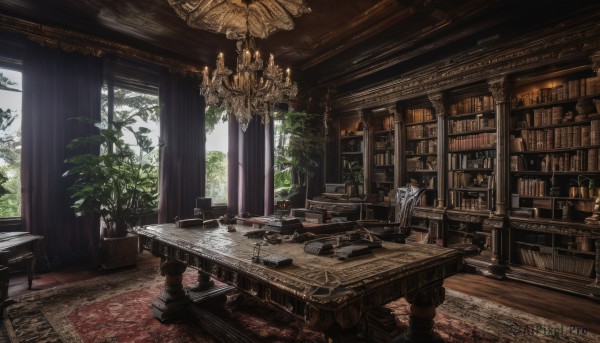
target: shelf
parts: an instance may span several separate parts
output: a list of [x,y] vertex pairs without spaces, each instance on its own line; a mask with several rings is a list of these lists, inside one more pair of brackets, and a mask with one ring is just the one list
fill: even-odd
[[461,235],[465,237],[471,237],[475,236],[475,233],[466,231],[461,231],[457,230],[447,229],[447,232]]
[[511,150],[510,155],[531,154],[548,154],[566,152],[576,151],[578,150],[587,149],[600,148],[599,144],[597,145],[589,146],[576,147],[568,148],[558,148],[550,150],[530,150],[514,152],[512,151]]
[[458,172],[462,171],[463,172],[492,172],[495,170],[492,168],[467,168],[463,169],[449,169],[449,171],[453,171]]
[[[576,126],[584,124],[590,124],[591,120],[594,119],[598,119],[596,118],[589,118],[589,116],[586,120],[576,121],[558,124],[542,125],[534,127],[516,128],[511,129],[510,131],[513,132],[519,132],[525,130],[541,130],[551,128],[559,128],[563,127]],[[600,114],[590,114],[593,116],[600,116]]]
[[377,168],[392,168],[395,166],[391,164],[386,164],[380,165],[375,164],[374,167]]
[[428,140],[435,140],[438,138],[436,137],[422,137],[420,138],[414,138],[406,139],[407,142],[421,141]]
[[516,175],[549,176],[555,175],[556,176],[562,176],[585,175],[595,175],[599,173],[600,173],[600,171],[584,171],[562,172],[553,172],[531,171],[510,171],[510,173]]
[[340,138],[341,140],[354,139],[359,139],[360,137],[360,139],[364,138],[364,135],[348,135],[344,136],[341,136]]
[[554,249],[557,251],[566,252],[574,254],[586,255],[595,257],[596,255],[596,253],[592,251],[586,251],[574,249],[570,249],[566,248],[555,247]]
[[487,109],[489,110],[477,111],[479,112],[466,113],[454,115],[449,115],[448,118],[450,120],[461,119],[478,116],[479,115],[485,116],[488,115],[488,116],[495,115],[495,110],[491,110]]
[[596,98],[599,96],[597,95],[590,95],[592,96],[587,96],[574,98],[570,99],[555,101],[550,102],[540,103],[533,105],[512,108],[511,111],[522,111],[534,109],[542,107],[546,107],[563,104],[571,103],[575,103],[581,99],[591,99]]
[[379,136],[383,135],[392,134],[394,133],[394,129],[390,129],[392,130],[388,130],[378,131],[374,132],[374,135]]
[[524,199],[542,199],[561,200],[566,200],[577,201],[575,200],[582,201],[594,201],[597,199],[595,198],[581,198],[563,197],[559,197],[539,196],[529,196],[519,195],[519,198]]
[[487,128],[489,129],[484,129],[468,131],[464,132],[456,133],[448,133],[449,138],[450,137],[461,136],[478,134],[483,133],[492,133],[496,132],[496,128]]
[[360,152],[341,152],[342,155],[361,155],[364,153],[362,152],[358,151]]
[[485,187],[466,187],[464,188],[449,188],[448,190],[452,191],[471,192],[487,192],[492,190]]
[[447,151],[450,153],[464,153],[481,151],[488,150],[496,150],[496,146],[492,146],[494,147],[484,147],[469,149],[451,150]]
[[374,180],[373,182],[377,184],[392,184],[395,183],[391,180],[387,180],[379,181]]
[[436,152],[430,153],[418,153],[420,154],[405,152],[405,156],[408,157],[412,156],[415,157],[422,157],[433,156],[437,156],[437,154]]
[[426,124],[430,124],[437,123],[437,120],[435,119],[433,120],[420,122],[410,123],[406,123],[405,126],[413,126]]
[[437,173],[437,170],[407,170],[408,173]]

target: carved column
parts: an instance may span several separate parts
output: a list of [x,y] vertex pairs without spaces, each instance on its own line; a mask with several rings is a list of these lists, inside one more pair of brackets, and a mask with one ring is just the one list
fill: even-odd
[[592,62],[592,70],[597,74],[595,75],[600,76],[600,51],[598,51],[596,52],[590,56],[590,58]]
[[369,120],[365,118],[363,109],[359,109],[358,112],[359,119],[363,126],[363,175],[364,179],[363,186],[363,194],[369,194],[370,192],[371,163],[371,157],[370,128],[370,124]]
[[402,111],[399,111],[396,105],[393,105],[388,108],[389,113],[393,116],[394,126],[394,157],[393,161],[394,167],[394,189],[399,188],[402,184],[402,180],[404,180],[404,171],[405,169],[402,160],[405,149],[404,142],[404,137],[402,129]]
[[447,117],[444,104],[443,93],[433,93],[428,95],[429,99],[434,107],[438,125],[437,130],[437,162],[438,166],[437,175],[437,190],[438,208],[446,208],[446,191],[447,177],[446,173],[448,169],[448,160],[447,156],[448,152],[447,147],[447,132],[446,128],[447,124]]
[[595,269],[596,275],[595,282],[590,285],[591,289],[591,295],[596,298],[600,298],[600,231],[592,234],[591,237],[595,242],[596,255],[595,258]]
[[[327,183],[328,161],[330,159],[327,155],[327,150],[329,134],[329,125],[331,113],[331,107],[329,102],[325,102],[324,107],[325,105],[325,110],[323,116],[323,133],[324,137],[322,150],[323,149],[322,167],[323,183]],[[304,207],[308,208],[308,204],[306,202]]]
[[508,202],[510,198],[508,193],[510,160],[509,149],[509,136],[510,114],[506,79],[504,76],[489,81],[489,88],[495,102],[496,126],[497,139],[496,154],[495,178],[496,208],[495,214],[501,216],[506,216],[509,207]]

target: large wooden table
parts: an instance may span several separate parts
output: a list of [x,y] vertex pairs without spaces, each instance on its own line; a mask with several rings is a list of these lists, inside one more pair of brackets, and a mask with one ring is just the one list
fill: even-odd
[[205,276],[209,275],[236,287],[240,290],[270,303],[305,320],[307,326],[311,329],[323,332],[333,341],[351,341],[356,338],[357,327],[362,327],[368,312],[400,297],[405,297],[411,305],[410,327],[401,339],[405,340],[434,341],[438,338],[432,330],[435,308],[444,301],[443,279],[458,271],[461,257],[457,251],[432,245],[383,243],[383,248],[374,249],[372,254],[344,261],[328,256],[318,256],[304,253],[303,244],[290,243],[262,246],[260,252],[263,257],[274,255],[293,258],[293,265],[282,267],[271,267],[252,261],[256,245],[262,238],[248,238],[243,234],[256,229],[236,224],[236,232],[230,232],[223,226],[216,228],[178,228],[172,224],[162,224],[135,228],[143,248],[163,257],[162,270],[166,277],[166,289],[160,297],[160,305],[154,304],[156,318],[168,320],[169,306],[181,309],[181,275],[187,266],[198,269],[201,283],[209,285]]

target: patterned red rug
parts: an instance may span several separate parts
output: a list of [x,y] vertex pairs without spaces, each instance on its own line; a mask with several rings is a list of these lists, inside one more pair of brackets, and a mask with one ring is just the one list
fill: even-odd
[[[16,303],[8,306],[4,321],[4,329],[12,341],[20,343],[50,342],[216,342],[213,338],[191,320],[164,324],[153,318],[150,308],[151,301],[162,289],[164,280],[154,269],[127,271],[32,293],[15,299]],[[556,323],[497,304],[448,290],[445,303],[438,308],[435,329],[446,342],[600,342],[600,337],[591,333],[572,334],[567,323]],[[322,335],[305,328],[302,321],[246,296],[242,302],[236,302],[235,306],[220,306],[210,308],[213,313],[257,342],[324,342]],[[400,329],[406,328],[408,318],[408,304],[402,298],[387,305],[394,312]],[[196,271],[189,269],[184,278],[186,284],[192,283],[196,277]]]

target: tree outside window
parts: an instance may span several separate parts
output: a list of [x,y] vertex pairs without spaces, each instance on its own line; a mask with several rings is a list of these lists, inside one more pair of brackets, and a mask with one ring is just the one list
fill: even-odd
[[21,217],[21,200],[20,165],[21,159],[20,155],[21,149],[21,103],[22,99],[21,90],[21,73],[17,71],[0,68],[0,217]]
[[206,141],[206,161],[205,196],[211,198],[213,204],[227,204],[227,179],[228,181],[227,168],[228,138],[228,124],[225,120],[226,114],[221,110],[210,107],[207,107],[205,113]]

